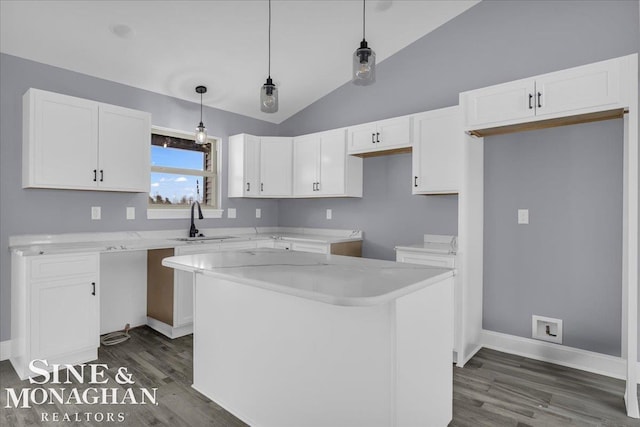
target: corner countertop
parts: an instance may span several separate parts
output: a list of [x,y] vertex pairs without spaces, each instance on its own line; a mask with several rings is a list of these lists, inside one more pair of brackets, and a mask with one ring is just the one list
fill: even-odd
[[157,249],[187,246],[265,240],[278,240],[328,244],[357,241],[362,241],[362,232],[358,230],[343,230],[278,227],[216,228],[200,230],[206,236],[208,240],[185,240],[185,230],[168,230],[125,232],[75,233],[71,234],[11,236],[9,250],[19,255],[26,256],[96,252],[100,253]]
[[283,251],[271,249],[257,249],[237,251],[177,256],[165,258],[161,264],[176,269],[221,278],[252,286],[334,305],[347,306],[369,306],[383,304],[441,281],[454,275],[453,269],[431,267],[422,265],[404,264],[388,261],[342,256]]
[[423,242],[415,244],[405,245],[399,245],[394,248],[397,250],[427,253],[431,254],[455,256],[457,251],[457,236],[435,235],[425,234],[424,237]]

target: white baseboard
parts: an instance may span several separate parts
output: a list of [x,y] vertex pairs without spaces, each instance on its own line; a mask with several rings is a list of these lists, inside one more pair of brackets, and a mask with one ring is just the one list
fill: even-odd
[[147,325],[153,329],[172,339],[178,338],[193,333],[193,323],[184,326],[178,327],[174,327],[151,317],[147,317]]
[[[586,371],[619,379],[625,379],[626,361],[622,358],[556,344],[485,330],[481,330],[481,341],[482,347],[539,360]],[[637,362],[638,368],[640,371],[640,363]]]
[[1,341],[0,344],[0,361],[8,360],[11,356],[11,340],[7,340],[5,341]]

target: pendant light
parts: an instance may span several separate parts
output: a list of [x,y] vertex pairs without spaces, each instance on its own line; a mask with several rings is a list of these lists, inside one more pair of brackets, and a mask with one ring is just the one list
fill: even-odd
[[274,113],[278,111],[278,92],[276,86],[273,82],[270,75],[271,47],[271,0],[269,0],[269,21],[268,44],[268,77],[265,83],[261,88],[260,93],[260,107],[262,112],[269,113]]
[[354,84],[364,86],[373,84],[375,81],[375,52],[369,47],[365,38],[365,0],[363,0],[363,38],[358,49],[354,52],[353,61],[353,68],[352,81]]
[[207,143],[207,132],[206,128],[203,123],[202,118],[202,113],[203,103],[202,98],[203,94],[207,92],[207,87],[200,85],[195,88],[196,93],[200,94],[201,101],[200,104],[200,113],[201,111],[200,123],[196,129],[195,138],[195,143],[199,145],[203,145]]

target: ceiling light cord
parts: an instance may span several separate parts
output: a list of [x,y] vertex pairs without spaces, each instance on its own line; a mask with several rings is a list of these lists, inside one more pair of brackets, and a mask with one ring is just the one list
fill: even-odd
[[200,123],[202,126],[203,108],[203,94],[202,92],[200,93],[201,99],[201,106],[200,104],[201,116]]
[[269,0],[269,14],[268,35],[268,76],[270,79],[270,74],[271,54],[271,0]]
[[363,40],[365,40],[365,27],[366,23],[365,16],[366,12],[365,10],[366,0],[363,0]]

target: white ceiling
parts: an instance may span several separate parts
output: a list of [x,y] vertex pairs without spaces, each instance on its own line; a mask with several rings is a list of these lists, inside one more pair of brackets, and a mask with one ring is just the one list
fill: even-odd
[[[279,111],[274,114],[261,113],[259,109],[259,90],[267,76],[267,50],[268,4],[267,0],[195,1],[2,1],[0,5],[0,51],[9,54],[190,101],[200,102],[194,87],[202,83],[209,88],[203,102],[209,106],[273,122],[279,123],[350,80],[351,56],[362,38],[362,1],[356,0],[272,0],[272,76],[279,89]],[[479,0],[436,1],[428,0],[369,0],[367,4],[366,38],[376,53],[378,63],[476,4]],[[117,37],[111,29],[123,23],[134,30],[128,37]]]

